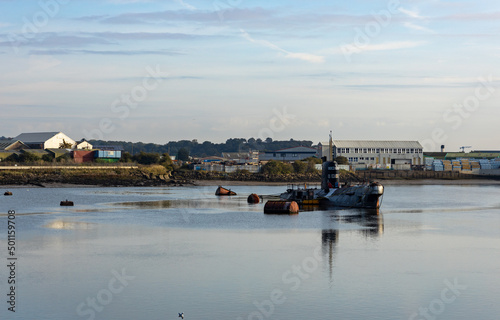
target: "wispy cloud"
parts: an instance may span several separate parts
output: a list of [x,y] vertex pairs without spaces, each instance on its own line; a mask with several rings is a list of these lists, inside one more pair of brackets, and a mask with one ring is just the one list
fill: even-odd
[[410,22],[406,22],[405,21],[404,26],[410,29],[416,30],[419,31],[424,31],[430,33],[435,33],[435,31],[429,28],[422,26]]
[[331,54],[344,54],[345,50],[354,53],[358,53],[370,51],[384,51],[397,50],[416,47],[426,44],[426,42],[422,41],[397,41],[393,42],[388,42],[377,44],[370,44],[359,46],[352,44],[348,44],[344,45],[339,48],[328,49],[323,52]]
[[158,50],[81,50],[59,49],[53,50],[33,50],[29,51],[29,55],[67,55],[78,54],[101,55],[123,55],[127,56],[138,55],[162,55],[173,56],[184,55],[185,53],[178,52],[174,51]]
[[242,36],[249,41],[271,49],[280,52],[284,53],[286,58],[298,59],[301,60],[313,63],[324,63],[324,57],[322,56],[306,53],[297,53],[288,51],[268,41],[264,40],[259,40],[253,39],[244,29],[240,29]]
[[421,16],[418,10],[411,10],[405,9],[401,7],[398,10],[403,13],[412,18],[419,19],[425,19],[426,17]]
[[189,10],[196,10],[197,8],[195,6],[191,5],[186,2],[182,0],[173,0],[178,3],[185,8]]

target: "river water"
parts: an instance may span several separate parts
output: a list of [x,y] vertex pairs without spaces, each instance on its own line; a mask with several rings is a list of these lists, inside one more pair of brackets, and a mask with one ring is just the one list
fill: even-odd
[[[10,197],[2,196],[0,203],[0,286],[1,290],[0,319],[179,319],[177,314],[183,312],[186,319],[441,319],[499,319],[500,308],[500,186],[439,186],[387,186],[380,212],[347,209],[302,211],[297,215],[264,215],[263,204],[248,205],[245,198],[251,193],[266,195],[277,194],[285,190],[286,186],[236,186],[231,188],[239,194],[234,197],[215,197],[215,187],[131,188],[14,188]],[[7,230],[8,210],[15,210],[15,313],[8,310],[10,296]],[[60,207],[59,202],[66,199],[74,201],[75,207]]]

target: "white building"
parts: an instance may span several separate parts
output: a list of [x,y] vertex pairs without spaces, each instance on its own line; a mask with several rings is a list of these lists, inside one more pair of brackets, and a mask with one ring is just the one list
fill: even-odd
[[85,149],[89,150],[93,149],[93,147],[89,142],[84,139],[80,140],[82,141],[76,142],[76,149]]
[[19,140],[32,149],[47,149],[52,148],[57,149],[61,147],[63,143],[71,145],[70,149],[74,148],[77,143],[62,132],[39,132],[37,133],[23,133],[13,139],[14,140]]
[[[341,156],[346,157],[351,165],[356,168],[382,168],[408,169],[413,165],[424,165],[423,154],[423,146],[417,141],[387,141],[341,140],[333,140],[333,156],[337,157]],[[329,143],[325,142],[320,144],[322,156],[329,158],[330,152]]]

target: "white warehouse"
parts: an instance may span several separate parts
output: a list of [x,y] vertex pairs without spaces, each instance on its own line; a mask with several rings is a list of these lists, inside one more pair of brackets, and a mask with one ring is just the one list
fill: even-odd
[[[351,165],[356,168],[379,168],[383,169],[388,168],[408,168],[412,165],[424,165],[423,154],[423,146],[417,141],[381,141],[359,140],[333,140],[333,156],[337,157],[341,156],[346,157]],[[322,156],[330,157],[329,142],[320,144]]]

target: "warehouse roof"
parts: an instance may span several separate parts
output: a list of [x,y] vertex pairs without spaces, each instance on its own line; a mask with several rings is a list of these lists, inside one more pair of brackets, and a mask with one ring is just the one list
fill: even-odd
[[[404,148],[423,149],[422,145],[417,141],[388,141],[366,140],[334,140],[333,145],[337,148]],[[326,143],[322,143],[322,145],[330,145],[327,141]]]
[[50,139],[56,135],[61,132],[38,132],[36,133],[23,133],[14,138],[14,140],[19,140],[25,143],[41,143],[45,142]]

